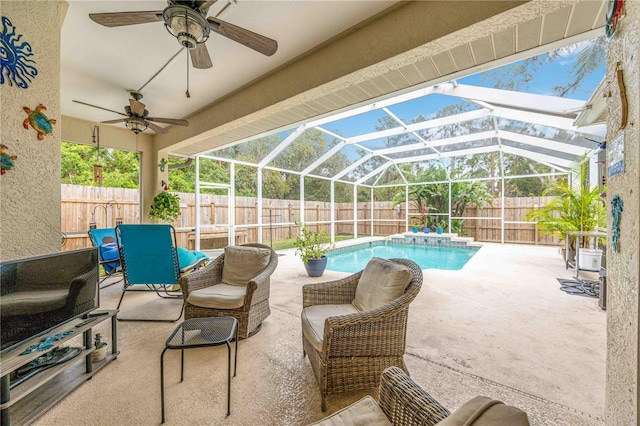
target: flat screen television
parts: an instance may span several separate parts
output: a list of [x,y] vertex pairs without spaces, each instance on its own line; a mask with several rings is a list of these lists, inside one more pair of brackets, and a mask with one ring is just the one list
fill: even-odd
[[84,249],[4,262],[0,263],[0,352],[4,353],[30,339],[46,333],[56,326],[85,315],[99,306],[99,265],[97,248]]

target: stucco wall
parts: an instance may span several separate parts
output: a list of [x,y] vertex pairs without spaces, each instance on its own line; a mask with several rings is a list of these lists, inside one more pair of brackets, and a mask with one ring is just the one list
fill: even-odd
[[[60,151],[60,29],[67,6],[65,2],[32,2],[32,7],[24,7],[24,3],[1,1],[0,14],[10,20],[17,34],[23,37],[14,45],[19,46],[26,41],[31,45],[37,73],[26,89],[10,85],[7,77],[1,87],[1,142],[8,147],[6,153],[17,156],[14,168],[0,177],[0,260],[7,260],[58,252],[61,246]],[[59,122],[53,126],[53,134],[39,141],[35,129],[23,129],[23,121],[28,117],[23,107],[35,108],[40,104],[46,105],[46,116]]]
[[[620,252],[614,253],[610,238],[607,244],[607,329],[608,335],[606,399],[605,418],[607,425],[638,425],[638,392],[639,380],[638,357],[638,332],[640,265],[639,252],[640,170],[640,139],[638,129],[640,122],[639,92],[640,88],[640,2],[628,0],[625,4],[626,17],[621,23],[618,32],[608,44],[607,53],[607,79],[613,91],[613,96],[607,99],[608,115],[608,156],[610,161],[611,141],[622,132],[625,132],[624,173],[607,179],[607,199],[609,212],[613,195],[619,195],[624,203],[620,226]],[[628,101],[629,113],[627,125],[619,131],[621,110],[619,98],[615,92],[615,71],[617,62],[621,62]],[[612,218],[610,213],[607,225],[611,235]]]

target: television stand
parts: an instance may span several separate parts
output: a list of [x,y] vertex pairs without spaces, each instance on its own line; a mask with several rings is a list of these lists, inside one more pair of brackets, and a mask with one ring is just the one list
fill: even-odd
[[[117,346],[117,310],[108,310],[106,314],[92,317],[93,321],[79,325],[87,319],[78,318],[58,326],[45,335],[30,340],[0,356],[0,425],[9,426],[11,422],[22,425],[30,424],[85,381],[88,380],[110,362],[116,359],[119,352]],[[66,362],[62,361],[54,365],[47,365],[45,369],[27,380],[12,387],[10,375],[30,363],[65,346],[62,344],[83,333],[83,346],[78,354],[71,359],[66,356]],[[103,361],[92,362],[93,343],[92,332],[93,327],[111,317],[111,350]],[[20,354],[30,346],[38,343],[44,338],[71,330],[76,332],[56,341],[51,348],[44,351],[37,351],[24,355]]]

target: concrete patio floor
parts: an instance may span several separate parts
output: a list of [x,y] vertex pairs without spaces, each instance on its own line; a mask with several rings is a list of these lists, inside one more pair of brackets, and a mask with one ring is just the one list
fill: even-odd
[[[405,359],[413,379],[452,411],[479,393],[499,399],[527,411],[532,425],[603,425],[605,385],[606,313],[598,307],[597,299],[566,294],[560,290],[556,278],[570,278],[575,271],[566,269],[556,247],[485,244],[461,271],[425,270],[422,290],[410,308]],[[167,404],[167,424],[302,425],[315,421],[376,390],[329,396],[327,413],[321,413],[319,391],[308,360],[302,356],[300,322],[302,284],[340,278],[344,273],[328,271],[320,278],[308,278],[302,263],[291,250],[282,250],[272,281],[270,302],[272,313],[255,336],[239,342],[238,375],[232,379],[231,416],[225,417],[227,347],[192,349],[185,352],[185,381],[179,382],[180,353],[170,350],[165,357]],[[119,358],[59,403],[34,424],[41,425],[151,425],[160,423],[159,362],[165,340],[178,323],[119,322]],[[158,300],[154,294],[131,292],[125,296],[121,314],[134,312],[171,316],[180,310],[180,300]],[[121,290],[120,284],[101,290],[101,307],[115,309]],[[106,323],[96,329],[109,337],[110,331]],[[586,278],[597,279],[596,273],[583,273]]]

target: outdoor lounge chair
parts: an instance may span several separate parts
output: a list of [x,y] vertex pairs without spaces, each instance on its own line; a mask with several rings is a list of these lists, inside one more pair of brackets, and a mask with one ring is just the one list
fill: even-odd
[[382,372],[380,379],[378,403],[369,395],[351,405],[309,426],[365,425],[370,426],[382,425],[405,426],[421,425],[426,426],[457,426],[461,425],[476,426],[529,426],[527,414],[516,407],[508,406],[501,402],[487,397],[477,396],[466,403],[452,414],[429,394],[415,383],[404,371],[396,367],[389,367]]
[[322,411],[326,411],[326,397],[330,394],[372,388],[378,385],[382,371],[387,367],[396,366],[407,371],[403,357],[405,352],[408,309],[421,288],[423,277],[420,267],[413,261],[406,259],[384,259],[373,257],[362,271],[339,280],[303,286],[303,310],[301,316],[304,354],[308,357],[320,389]]
[[[99,229],[90,229],[88,233],[93,246],[98,247],[99,262],[103,269],[105,274],[100,280],[100,284],[107,279],[122,273],[122,271],[116,239],[116,235],[115,228],[103,228]],[[101,288],[102,289],[120,282],[120,281],[115,281]]]
[[[123,301],[125,293],[137,285],[143,285],[148,290],[154,291],[157,295],[163,298],[182,298],[178,288],[180,275],[196,269],[210,259],[205,254],[177,248],[175,230],[171,225],[161,224],[143,224],[135,225],[127,224],[116,227],[117,244],[121,259],[124,278],[123,291],[117,307],[119,309]],[[118,317],[119,320],[148,321],[176,321],[182,316],[182,305],[179,314],[175,319],[133,318]],[[184,268],[180,268],[180,259],[187,264]]]
[[245,339],[255,333],[270,314],[269,300],[270,290],[270,278],[277,265],[277,253],[267,245],[249,243],[243,245],[225,247],[224,253],[199,270],[181,277],[180,282],[185,302],[185,319],[220,316],[232,316],[238,320],[239,336]]

